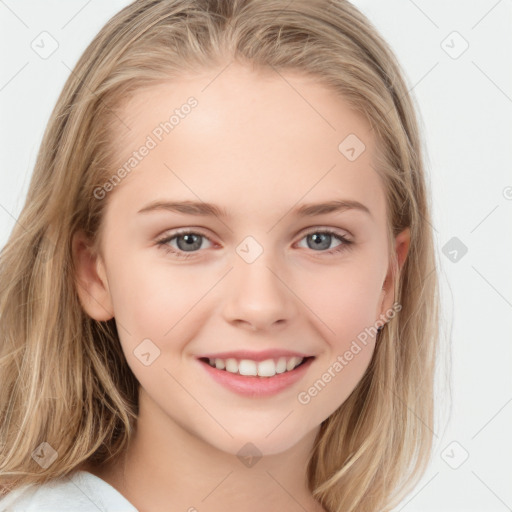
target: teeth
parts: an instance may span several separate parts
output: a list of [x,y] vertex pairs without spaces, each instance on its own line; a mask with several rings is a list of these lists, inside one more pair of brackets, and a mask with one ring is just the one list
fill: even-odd
[[[226,360],[225,366],[225,370],[232,373],[237,373],[238,371],[238,364],[236,360],[237,359],[230,358]],[[217,362],[219,360],[216,360],[216,364]]]
[[258,362],[245,359],[238,361],[232,357],[225,360],[217,358],[209,358],[209,362],[210,366],[236,374],[247,376],[254,376],[269,377],[292,370],[302,363],[303,358],[299,357],[292,357],[290,358],[282,357],[277,360],[269,359]]
[[289,359],[286,365],[287,372],[288,371],[294,370],[292,369],[299,363],[297,362],[302,360],[296,357],[291,357],[293,358]]
[[271,377],[275,375],[276,373],[276,365],[272,359],[270,359],[258,363],[257,368],[258,372],[257,372],[259,376],[266,377]]
[[249,360],[241,360],[239,364],[238,365],[238,370],[241,375],[251,376],[255,376],[258,375],[258,366],[256,362]]
[[287,362],[285,357],[280,357],[276,366],[276,373],[282,373],[286,371],[287,369]]

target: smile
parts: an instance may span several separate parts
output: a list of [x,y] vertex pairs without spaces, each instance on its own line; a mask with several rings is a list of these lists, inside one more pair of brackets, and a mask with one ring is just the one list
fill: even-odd
[[316,357],[283,357],[276,359],[267,359],[260,361],[245,359],[238,360],[233,358],[222,359],[218,358],[201,358],[197,360],[214,381],[230,391],[243,396],[254,398],[262,398],[277,394],[294,385],[304,376]]
[[267,359],[263,361],[256,361],[248,359],[238,360],[234,358],[223,359],[217,358],[203,358],[212,367],[232,373],[247,376],[272,377],[279,374],[292,371],[306,360],[301,357],[281,357],[277,359]]

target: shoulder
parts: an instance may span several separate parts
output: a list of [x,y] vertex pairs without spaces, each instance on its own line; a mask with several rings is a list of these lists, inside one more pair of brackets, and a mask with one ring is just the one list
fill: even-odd
[[0,499],[0,512],[62,512],[72,510],[76,512],[138,512],[136,508],[121,495],[116,489],[100,478],[88,472],[79,470],[68,476],[54,480],[42,485],[26,485],[12,491]]

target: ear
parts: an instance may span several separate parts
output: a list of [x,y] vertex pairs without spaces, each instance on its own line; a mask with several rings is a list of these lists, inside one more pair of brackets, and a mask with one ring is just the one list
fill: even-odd
[[404,264],[409,250],[410,242],[410,229],[407,227],[395,237],[395,249],[397,260],[398,268],[393,268],[391,261],[382,289],[380,311],[381,315],[385,316],[385,312],[391,309],[395,300],[394,293],[395,281],[399,278],[399,273]]
[[75,274],[75,281],[78,295],[83,308],[89,316],[98,321],[105,321],[111,319],[114,315],[114,313],[103,260],[93,246],[90,241],[82,231],[79,231],[74,234],[72,241],[72,249]]

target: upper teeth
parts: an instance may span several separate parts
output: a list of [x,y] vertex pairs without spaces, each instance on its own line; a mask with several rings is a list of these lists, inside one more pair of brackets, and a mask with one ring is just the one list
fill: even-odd
[[303,361],[303,357],[281,357],[275,361],[270,359],[258,362],[253,360],[243,359],[239,361],[233,358],[224,359],[214,358],[216,359],[209,358],[209,364],[214,367],[233,373],[248,376],[254,376],[271,377],[277,374],[292,370],[298,366]]

